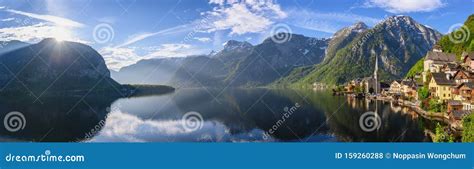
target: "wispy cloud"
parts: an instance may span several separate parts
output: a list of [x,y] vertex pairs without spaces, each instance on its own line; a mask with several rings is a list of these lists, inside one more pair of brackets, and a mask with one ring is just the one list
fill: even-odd
[[[76,28],[80,28],[85,26],[84,24],[65,18],[60,17],[51,15],[45,15],[26,12],[17,10],[9,9],[5,7],[0,7],[0,11],[1,10],[15,14],[20,15],[39,20],[39,22],[24,22],[15,26],[9,27],[5,27],[0,29],[0,41],[17,40],[28,42],[37,42],[45,38],[55,38],[68,41],[73,41],[87,44],[91,44],[88,41],[82,40],[78,37],[74,36],[73,30]],[[5,19],[0,20],[4,22],[13,21],[18,18],[5,18]]]
[[15,18],[5,18],[7,19],[3,19],[0,21],[7,22],[15,20]]
[[[134,35],[130,37],[123,43],[114,47],[117,48],[122,48],[154,36],[165,35],[189,31],[204,32],[213,32],[221,30],[231,30],[231,34],[237,34],[239,35],[247,33],[256,33],[264,31],[273,23],[273,19],[281,19],[287,17],[286,13],[281,10],[279,5],[274,3],[271,1],[266,1],[262,3],[250,1],[245,1],[239,2],[230,0],[226,1],[225,0],[219,1],[212,0],[208,3],[220,5],[211,11],[204,12],[202,13],[203,19],[199,19],[187,24],[180,25],[155,32],[148,32]],[[199,39],[201,40],[208,41],[208,39]]]
[[161,35],[165,35],[183,32],[189,31],[192,29],[192,25],[190,24],[183,24],[185,25],[181,25],[166,29],[155,32],[151,32],[138,34],[132,36],[127,40],[123,43],[115,47],[117,48],[121,48],[135,43],[143,40],[150,37]]
[[444,3],[440,0],[367,0],[364,4],[364,6],[369,8],[373,7],[377,7],[382,8],[389,12],[394,13],[400,13],[421,12],[429,12],[434,10],[445,6],[446,4]]
[[157,47],[155,51],[151,53],[146,55],[145,58],[169,57],[184,57],[192,55],[199,55],[209,51],[202,49],[200,49],[195,46],[188,44],[184,44],[178,43],[176,44],[163,44],[158,47]]
[[206,32],[212,32],[222,30],[230,30],[232,35],[240,35],[248,33],[260,33],[266,30],[277,20],[286,18],[287,14],[280,8],[280,6],[272,1],[256,1],[214,0],[210,0],[208,3],[218,5],[212,11],[204,12],[202,15],[210,20],[209,25]]
[[[189,24],[180,25],[166,29],[161,30],[156,32],[149,32],[136,34],[131,36],[124,42],[116,46],[109,47],[105,47],[99,50],[99,53],[104,56],[105,60],[109,69],[115,70],[119,70],[123,67],[133,64],[143,59],[149,59],[161,57],[185,57],[183,56],[202,54],[207,50],[200,49],[191,45],[182,43],[164,44],[156,47],[147,47],[146,49],[137,47],[130,47],[131,45],[151,37],[159,36],[168,35],[186,32],[195,29],[195,24],[199,24],[197,22],[193,22]],[[137,54],[139,50],[141,54]]]
[[[121,48],[113,47],[105,47],[100,49],[99,52],[104,58],[109,69],[118,71],[123,67],[131,65],[136,63],[141,60],[146,59],[160,58],[167,57],[184,57],[193,55],[197,55],[209,53],[208,49],[203,49],[189,44],[175,43],[170,44],[163,44],[159,46],[148,47],[144,48],[138,47],[119,47]],[[137,54],[140,52],[142,54]]]
[[59,37],[63,40],[79,42],[84,43],[91,43],[72,36],[74,35],[70,31],[60,26],[53,25],[49,23],[39,23],[33,25],[14,27],[0,28],[0,41],[18,40],[26,42],[36,42],[41,40],[45,38],[55,38]]
[[195,37],[192,39],[194,39],[201,42],[209,42],[212,40],[210,38],[206,37]]
[[[50,15],[45,15],[32,13],[21,11],[11,9],[7,9],[6,11],[12,13],[21,15],[37,19],[54,23],[55,24],[60,26],[71,27],[82,27],[85,25],[83,24],[73,20],[61,17]],[[0,9],[4,9],[2,8],[0,8]]]
[[119,18],[112,16],[108,16],[106,17],[102,17],[97,19],[97,21],[101,22],[102,23],[107,23],[112,24],[116,23],[119,19]]
[[131,65],[144,58],[136,53],[136,48],[126,47],[120,48],[104,47],[99,50],[99,52],[104,58],[109,69],[118,71],[121,68],[126,66]]
[[137,42],[145,39],[149,37],[151,37],[156,35],[159,33],[141,33],[143,34],[139,34],[131,37],[125,42],[115,47],[118,48],[124,47]]

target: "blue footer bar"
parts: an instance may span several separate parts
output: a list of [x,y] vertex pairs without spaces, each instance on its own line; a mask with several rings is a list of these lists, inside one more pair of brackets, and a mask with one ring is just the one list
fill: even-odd
[[0,169],[21,168],[111,168],[115,169],[122,168],[138,169],[143,168],[220,168],[286,168],[290,169],[309,168],[362,168],[366,169],[375,168],[428,168],[432,169],[439,168],[464,168],[473,169],[473,143],[459,144],[454,143],[446,144],[394,143],[273,143],[269,144],[253,143],[143,143],[137,144],[127,143],[3,143],[0,146],[0,153],[1,157],[0,164]]

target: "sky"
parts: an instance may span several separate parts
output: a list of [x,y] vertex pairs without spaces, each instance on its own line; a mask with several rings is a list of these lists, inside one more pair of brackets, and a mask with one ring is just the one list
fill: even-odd
[[338,30],[361,21],[372,27],[388,16],[397,15],[407,15],[412,17],[420,23],[446,34],[464,22],[469,15],[474,13],[474,0],[330,0],[176,0],[0,0],[0,41],[17,40],[31,43],[35,43],[44,38],[52,37],[60,41],[71,41],[83,43],[91,46],[103,56],[110,70],[118,70],[123,67],[133,64],[142,59],[147,59],[169,57],[180,57],[205,54],[222,49],[226,41],[231,40],[247,41],[253,44],[258,44],[276,32],[289,32],[317,38],[329,38]]

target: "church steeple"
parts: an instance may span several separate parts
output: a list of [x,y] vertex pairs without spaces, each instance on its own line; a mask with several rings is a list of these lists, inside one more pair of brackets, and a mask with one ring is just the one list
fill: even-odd
[[375,66],[373,75],[374,81],[375,85],[374,83],[375,94],[378,94],[379,90],[378,76],[377,71],[378,73],[378,57],[376,54],[375,59]]
[[375,56],[375,62],[374,75],[373,73],[375,79],[376,78],[377,78],[378,64],[378,58],[379,57]]

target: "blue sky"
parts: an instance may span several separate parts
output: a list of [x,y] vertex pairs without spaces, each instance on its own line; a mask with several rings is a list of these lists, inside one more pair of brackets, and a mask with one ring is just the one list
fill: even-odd
[[52,37],[62,40],[82,42],[92,46],[102,54],[110,68],[116,70],[144,59],[167,57],[179,57],[191,55],[206,54],[213,50],[219,50],[227,40],[231,39],[248,41],[253,44],[258,44],[277,30],[284,29],[299,34],[303,34],[311,37],[328,38],[336,31],[361,20],[371,27],[390,15],[407,15],[413,17],[416,21],[429,26],[443,33],[449,32],[450,28],[464,21],[469,15],[474,13],[474,0],[360,0],[356,1],[344,0],[278,0],[127,0],[0,0],[0,41],[11,40],[15,39],[33,43],[47,37]]

